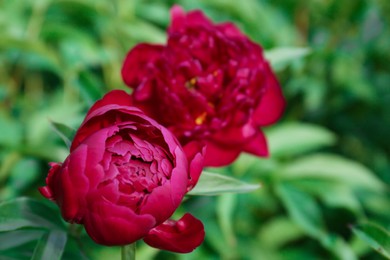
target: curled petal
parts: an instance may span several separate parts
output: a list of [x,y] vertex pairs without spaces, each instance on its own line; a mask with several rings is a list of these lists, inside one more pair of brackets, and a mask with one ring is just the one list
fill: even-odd
[[204,143],[202,142],[193,141],[185,145],[183,148],[188,160],[189,164],[189,180],[188,184],[187,191],[191,190],[196,184],[197,183],[203,169],[204,160],[204,156],[206,151],[206,147]]
[[205,234],[204,229],[202,222],[191,215],[187,213],[178,221],[168,220],[162,224],[151,230],[144,240],[150,246],[164,250],[167,250],[179,253],[188,253],[192,251],[196,248],[203,242]]
[[58,170],[59,172],[61,168],[61,164],[52,162],[48,164],[51,166],[48,175],[46,178],[46,185],[48,186],[40,187],[39,189],[40,193],[45,197],[51,200],[55,200],[55,196],[54,194],[55,190],[53,190],[52,184],[54,180],[54,179],[58,177]]

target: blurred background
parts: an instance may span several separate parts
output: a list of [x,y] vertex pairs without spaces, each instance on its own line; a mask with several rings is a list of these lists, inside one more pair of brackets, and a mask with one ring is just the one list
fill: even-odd
[[[154,250],[138,242],[138,259],[380,259],[384,259],[361,236],[359,227],[368,221],[390,231],[390,26],[390,0],[351,1],[347,0],[199,0],[164,1],[150,0],[17,0],[12,1],[0,1],[0,168],[0,203],[24,196],[44,201],[36,189],[44,184],[49,161],[62,161],[67,155],[68,149],[49,122],[59,122],[77,129],[90,105],[108,91],[117,88],[126,89],[120,78],[121,65],[127,51],[138,42],[164,43],[169,22],[169,9],[174,4],[181,4],[185,10],[201,9],[216,22],[232,21],[254,41],[262,45],[272,62],[287,100],[287,109],[281,121],[266,130],[271,150],[271,158],[260,159],[244,154],[234,165],[221,169],[210,169],[252,183],[261,183],[262,188],[252,193],[201,197],[192,196],[187,199],[176,215],[189,211],[202,220],[206,231],[206,239],[203,245],[191,254],[179,255]],[[77,235],[71,232],[62,259],[120,259],[120,248],[104,248],[93,243],[84,233]],[[4,242],[28,233],[0,232],[0,259],[29,259],[42,233],[11,245]],[[54,215],[60,213],[53,206]]]

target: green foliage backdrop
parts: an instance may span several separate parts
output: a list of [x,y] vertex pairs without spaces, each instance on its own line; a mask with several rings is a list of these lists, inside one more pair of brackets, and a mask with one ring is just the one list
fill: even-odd
[[[181,4],[186,10],[201,9],[215,21],[233,21],[249,36],[264,47],[277,73],[288,103],[286,112],[280,123],[266,129],[272,156],[262,160],[243,154],[234,165],[221,169],[208,169],[249,183],[260,184],[261,188],[249,193],[240,194],[224,193],[218,196],[189,196],[180,211],[190,211],[204,222],[207,235],[204,245],[189,255],[177,255],[152,249],[139,243],[138,259],[381,259],[390,256],[389,238],[390,222],[390,25],[390,5],[388,0],[351,1],[347,0],[244,0],[159,1],[155,0],[31,0],[0,1],[0,161],[0,259],[44,259],[48,255],[70,259],[104,259],[121,257],[119,248],[103,248],[93,243],[83,231],[63,223],[55,206],[42,200],[36,188],[43,185],[50,161],[61,161],[67,156],[67,147],[54,129],[64,132],[64,127],[52,122],[57,122],[77,128],[89,106],[109,90],[119,88],[126,89],[120,78],[121,63],[127,51],[138,42],[165,42],[165,28],[169,23],[169,8],[174,4]],[[249,190],[257,186],[240,183]],[[207,191],[207,182],[205,178],[203,188]],[[376,253],[370,246],[382,253]]]

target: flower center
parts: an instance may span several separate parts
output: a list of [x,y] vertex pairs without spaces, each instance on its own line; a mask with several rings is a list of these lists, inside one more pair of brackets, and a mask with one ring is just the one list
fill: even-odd
[[165,151],[158,145],[153,145],[145,140],[139,138],[132,134],[125,135],[121,134],[117,134],[108,139],[106,143],[106,149],[104,157],[101,163],[105,171],[106,175],[104,181],[100,183],[99,188],[104,187],[108,185],[112,185],[116,188],[112,189],[118,194],[108,197],[116,199],[111,202],[121,205],[132,208],[134,212],[139,213],[140,209],[154,189],[162,185],[170,179],[173,166]]

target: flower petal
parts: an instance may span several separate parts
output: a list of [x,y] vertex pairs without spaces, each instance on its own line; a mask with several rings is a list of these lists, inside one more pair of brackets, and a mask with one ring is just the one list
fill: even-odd
[[150,231],[148,235],[144,239],[145,243],[153,247],[174,252],[181,253],[188,253],[192,251],[196,248],[203,242],[205,234],[204,229],[202,222],[191,215],[187,213],[178,221],[168,220],[163,223]]
[[89,208],[85,217],[83,223],[87,232],[93,240],[97,243],[109,246],[130,244],[144,237],[155,224],[154,218],[150,215],[138,215],[130,209],[125,207],[116,205],[104,200],[102,197],[94,197],[96,198],[91,198],[88,204]]
[[155,65],[156,60],[159,58],[164,47],[162,45],[144,44],[138,44],[133,48],[129,51],[124,61],[121,72],[122,77],[124,81],[129,87],[136,88],[150,73]]
[[237,158],[241,151],[240,147],[227,147],[221,146],[211,142],[207,142],[206,148],[206,152],[204,158],[204,166],[218,167],[227,165],[231,163]]
[[266,137],[265,137],[264,133],[259,130],[256,136],[252,139],[245,145],[243,150],[246,152],[262,157],[265,157],[269,155],[269,154]]
[[261,100],[260,104],[254,112],[253,119],[258,126],[264,126],[272,124],[278,120],[281,117],[285,107],[285,100],[283,96],[282,91],[278,83],[276,78],[270,69],[269,65],[266,65],[269,71],[268,76],[268,83],[267,81],[268,88],[265,93]]
[[203,142],[192,141],[184,146],[183,148],[188,160],[189,164],[189,180],[188,184],[187,191],[191,190],[196,184],[197,183],[203,169],[204,160],[204,156],[206,151],[206,147]]
[[124,106],[131,106],[132,104],[131,97],[129,94],[122,90],[113,90],[109,92],[108,92],[104,97],[96,102],[95,103],[89,110],[87,114],[87,116],[91,113],[97,109],[107,105],[112,105],[114,104]]

